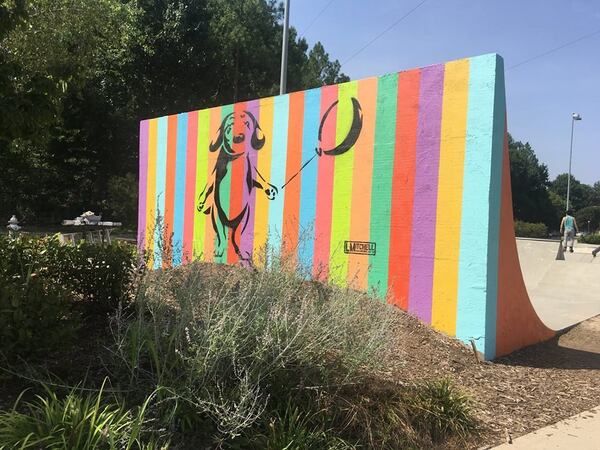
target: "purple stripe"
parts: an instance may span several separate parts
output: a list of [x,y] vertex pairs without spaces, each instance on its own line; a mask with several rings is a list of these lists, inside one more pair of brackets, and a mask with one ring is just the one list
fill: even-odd
[[416,165],[411,252],[411,263],[408,311],[426,323],[431,323],[431,312],[434,260],[435,252],[435,236],[440,140],[444,71],[445,66],[442,64],[421,69],[421,87],[419,103],[419,120],[416,149]]
[[[243,255],[249,255],[252,259],[253,247],[255,210],[256,188],[252,188],[250,192],[243,188],[243,205],[249,205],[250,210],[249,214],[248,223],[241,237],[240,250]],[[264,182],[256,173],[255,169],[257,166],[258,157],[257,150],[252,149],[250,141],[245,141],[245,150],[249,156],[250,161],[255,179],[264,185]],[[253,114],[259,124],[260,116],[259,118],[260,103],[258,100],[247,102],[246,110]],[[264,192],[259,192],[259,195],[264,195]]]
[[148,137],[149,121],[145,120],[140,122],[139,151],[139,178],[138,201],[138,249],[142,252],[145,248],[146,220],[147,171],[148,167]]

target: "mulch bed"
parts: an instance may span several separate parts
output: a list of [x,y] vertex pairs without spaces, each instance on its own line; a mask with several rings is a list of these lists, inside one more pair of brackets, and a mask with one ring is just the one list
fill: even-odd
[[550,341],[529,347],[491,362],[479,362],[472,350],[455,340],[433,330],[405,313],[399,328],[399,360],[405,362],[394,369],[393,378],[407,382],[449,377],[475,400],[475,412],[481,426],[481,435],[472,441],[472,448],[488,448],[571,416],[596,406],[600,405],[600,316],[582,323]]

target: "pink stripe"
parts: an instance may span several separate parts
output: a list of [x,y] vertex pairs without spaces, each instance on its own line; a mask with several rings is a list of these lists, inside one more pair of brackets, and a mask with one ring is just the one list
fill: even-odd
[[409,298],[409,311],[417,317],[426,323],[431,323],[431,317],[433,276],[435,249],[435,235],[437,200],[441,121],[443,92],[444,70],[445,66],[441,64],[421,69],[421,87],[419,103],[419,121],[417,138],[414,195],[413,218],[410,271]]
[[[334,165],[335,158],[326,156],[318,157],[317,188],[317,201],[316,208],[313,273],[314,277],[321,280],[327,280],[329,271],[329,263],[331,232],[333,185]],[[325,148],[331,148],[335,146],[337,116],[332,112],[328,117],[322,133],[323,142],[319,144]],[[338,98],[338,85],[322,87],[321,96],[321,106],[320,117],[322,117],[327,109]]]
[[193,241],[195,209],[194,207],[195,199],[195,183],[197,155],[197,141],[198,111],[188,113],[187,138],[187,149],[186,172],[184,209],[183,250],[182,262],[190,262],[193,258]]
[[[254,233],[255,211],[255,206],[257,191],[252,187],[249,193],[244,181],[243,196],[243,204],[249,205],[249,216],[247,225],[241,237],[240,250],[243,255],[252,259]],[[253,149],[250,142],[245,141],[245,149],[246,153],[249,157],[253,175],[261,184],[265,183],[256,174],[255,168],[257,167],[258,159],[257,151]],[[251,101],[246,104],[246,110],[253,114],[259,125],[261,120],[259,116],[260,108],[260,104],[259,100]],[[258,195],[264,195],[264,192],[258,192]],[[270,136],[265,138],[270,139]]]
[[138,231],[137,235],[138,249],[142,252],[145,247],[146,221],[146,205],[147,187],[148,153],[148,138],[149,120],[144,120],[140,122],[139,151],[139,179],[138,202]]

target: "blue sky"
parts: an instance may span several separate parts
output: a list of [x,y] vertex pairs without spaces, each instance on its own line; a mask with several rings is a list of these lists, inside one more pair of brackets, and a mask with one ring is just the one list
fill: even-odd
[[580,113],[584,119],[576,124],[572,174],[582,182],[591,183],[600,180],[600,33],[546,56],[514,68],[509,68],[537,55],[600,29],[600,0],[428,0],[412,14],[354,58],[346,62],[349,57],[378,34],[418,4],[421,0],[331,0],[330,6],[310,25],[329,0],[291,0],[290,23],[311,45],[320,40],[330,55],[344,63],[342,69],[352,80],[491,52],[499,53],[505,59],[509,130],[515,139],[530,142],[540,160],[548,165],[551,179],[568,169],[571,117],[573,111]]

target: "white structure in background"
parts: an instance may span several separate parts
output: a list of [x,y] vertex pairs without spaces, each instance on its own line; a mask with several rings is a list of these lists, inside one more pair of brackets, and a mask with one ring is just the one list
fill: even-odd
[[[97,242],[102,243],[110,243],[111,241],[110,233],[113,228],[119,227],[123,224],[120,222],[101,221],[101,216],[97,215],[91,211],[86,211],[79,216],[72,220],[62,220],[62,226],[81,226],[85,231],[86,241],[93,243]],[[62,241],[65,243],[75,243],[77,233],[70,233],[66,234],[62,233]],[[94,237],[94,231],[96,231],[97,238]]]
[[18,224],[20,223],[19,222],[15,215],[12,215],[8,222],[7,229],[8,229],[9,237],[13,237],[15,233],[21,229],[21,228]]

